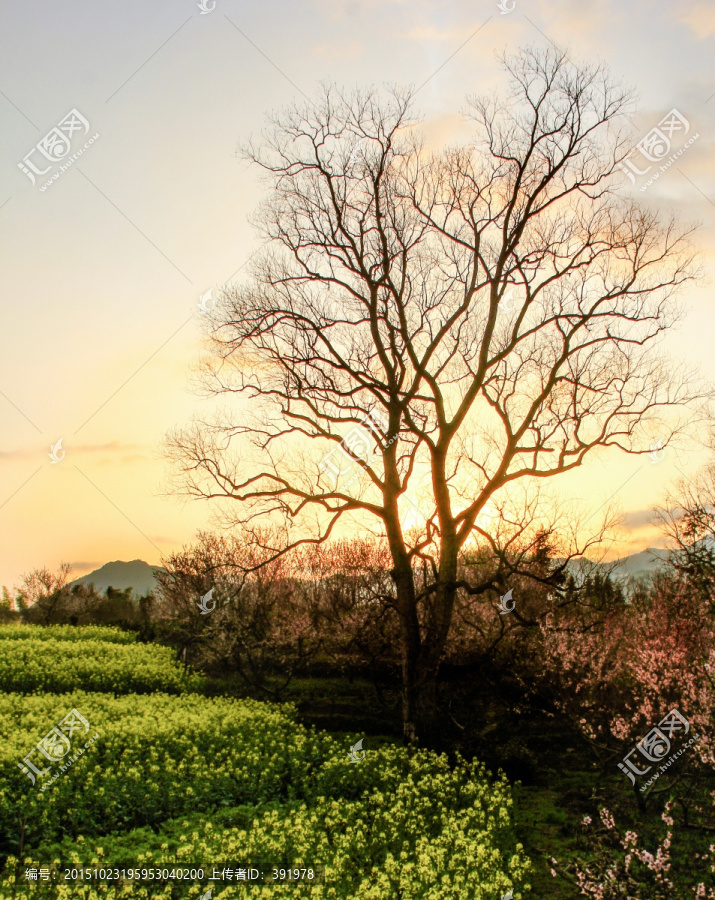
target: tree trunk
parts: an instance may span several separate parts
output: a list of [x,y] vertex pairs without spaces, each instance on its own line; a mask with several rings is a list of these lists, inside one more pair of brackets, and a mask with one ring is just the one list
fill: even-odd
[[419,690],[418,686],[420,647],[421,642],[419,631],[419,626],[413,604],[407,604],[400,609],[401,619],[402,681],[402,702],[403,738],[407,744],[416,744],[419,738],[418,715]]
[[413,573],[409,563],[392,570],[397,589],[397,606],[401,621],[403,737],[406,743],[437,747],[440,741],[440,729],[438,695],[438,679],[440,663],[451,621],[455,590],[442,586],[432,596],[433,606],[429,624],[424,625],[425,634],[421,633]]
[[438,687],[439,661],[442,648],[426,643],[421,637],[416,610],[412,609],[413,614],[403,618],[402,629],[402,699],[403,737],[407,744],[420,744],[424,746],[437,747],[439,740]]
[[408,744],[420,744],[424,746],[436,747],[439,743],[438,682],[439,664],[434,662],[429,657],[433,654],[427,654],[418,645],[416,654],[414,644],[408,639],[403,641],[402,691],[403,737]]

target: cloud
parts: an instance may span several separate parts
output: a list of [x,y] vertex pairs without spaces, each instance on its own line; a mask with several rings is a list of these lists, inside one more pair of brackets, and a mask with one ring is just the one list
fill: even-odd
[[154,535],[149,538],[155,543],[161,543],[168,544],[172,546],[177,546],[181,542],[174,537],[169,537],[158,535]]
[[[63,439],[63,448],[67,454],[124,454],[119,461],[123,463],[143,460],[148,458],[147,448],[139,444],[130,444],[115,440],[104,444],[84,444],[76,445]],[[5,451],[0,451],[0,460],[9,461],[14,461],[43,458],[49,453],[50,448],[49,443],[46,447],[33,449],[27,448]]]
[[688,26],[698,40],[702,40],[715,35],[715,8],[711,2],[698,2],[694,3],[689,2],[673,13],[677,21]]
[[5,460],[9,461],[16,460],[21,460],[36,457],[36,451],[22,450],[17,450],[13,451],[0,451],[0,460]]
[[[661,521],[658,516],[658,511],[653,508],[643,508],[645,509],[635,510],[625,514],[623,520],[625,528],[631,531],[646,528],[654,528],[661,532],[662,528]],[[681,519],[686,511],[681,507],[677,506],[668,508],[668,512],[677,520]]]
[[74,561],[70,563],[73,573],[85,571],[88,572],[100,567],[103,564],[99,561]]
[[629,530],[635,530],[646,527],[653,527],[655,523],[655,514],[652,508],[650,508],[633,511],[624,515],[624,527]]

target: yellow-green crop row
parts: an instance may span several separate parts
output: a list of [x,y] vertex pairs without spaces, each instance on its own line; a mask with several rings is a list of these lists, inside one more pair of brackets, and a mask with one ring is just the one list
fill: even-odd
[[10,625],[0,625],[0,640],[21,640],[31,638],[42,640],[56,639],[66,641],[77,641],[98,640],[112,643],[127,644],[136,642],[136,634],[132,632],[127,632],[112,626],[82,626],[60,625],[41,626],[35,625],[12,624]]
[[[223,698],[158,695],[114,698],[103,694],[79,692],[55,697],[0,696],[0,767],[10,775],[0,788],[0,853],[12,854],[35,859],[38,867],[59,857],[62,863],[89,866],[122,862],[126,865],[242,860],[258,867],[325,864],[327,882],[321,888],[223,886],[214,897],[283,896],[315,896],[326,900],[411,898],[485,900],[523,881],[528,864],[511,831],[509,788],[503,779],[490,782],[477,763],[450,766],[445,756],[390,746],[368,753],[360,764],[351,764],[343,742],[299,725],[292,708]],[[44,792],[14,765],[73,707],[89,721],[89,733],[71,737],[73,750],[98,734],[93,744]],[[30,894],[22,878],[15,884],[12,858],[3,874],[8,891],[16,887],[18,898],[76,897],[77,887],[34,885]],[[132,885],[126,897],[199,896],[198,885],[184,885],[172,896],[163,887]],[[87,898],[109,896],[100,885],[82,889]],[[228,821],[234,807],[240,807],[237,827]]]
[[[503,777],[492,781],[476,762],[450,765],[445,756],[392,746],[370,751],[358,765],[349,763],[349,742],[299,725],[293,707],[187,693],[201,681],[180,671],[168,647],[107,642],[85,634],[83,639],[60,640],[46,635],[0,638],[0,688],[15,691],[0,696],[0,900],[98,900],[110,897],[171,900],[201,897],[212,883],[214,900],[284,897],[349,900],[490,900],[513,889],[515,900],[525,896],[529,863],[511,828],[509,786]],[[206,880],[190,883],[66,884],[24,880],[25,866],[148,867],[192,862],[208,866],[218,862],[262,868],[325,865],[325,883],[311,886],[223,884]],[[33,748],[74,709],[87,721],[68,737],[70,746],[63,758],[50,762]],[[36,765],[50,769],[33,783],[20,768],[26,756]]]
[[[160,823],[168,818],[226,803],[234,805],[298,797],[303,781],[330,753],[332,742],[328,735],[317,736],[295,722],[292,708],[194,695],[170,696],[162,694],[119,697],[97,693],[78,692],[52,696],[0,695],[0,806],[0,855],[18,851],[22,840],[25,847],[57,839],[60,835],[105,834],[113,830]],[[83,728],[72,736],[68,758],[97,733],[98,737],[63,773],[61,761],[48,763],[37,750],[29,759],[39,769],[49,765],[49,774],[35,776],[36,784],[17,766],[73,707],[87,720],[90,729],[85,736]]]
[[[513,888],[515,900],[519,900],[530,867],[522,848],[513,838],[510,819],[511,801],[508,785],[503,778],[490,782],[478,764],[461,762],[450,768],[445,757],[424,751],[409,755],[403,748],[388,747],[368,755],[358,767],[337,756],[327,761],[357,775],[359,770],[381,773],[388,790],[367,789],[359,800],[320,796],[313,805],[300,802],[262,811],[237,810],[239,818],[248,819],[236,828],[224,825],[233,811],[173,820],[156,833],[148,828],[102,839],[79,838],[48,849],[45,854],[23,854],[23,866],[56,863],[61,872],[65,867],[116,868],[178,866],[191,869],[198,864],[248,864],[268,874],[274,868],[305,868],[322,864],[325,868],[325,883],[312,885],[246,885],[214,882],[214,900],[237,898],[307,897],[327,900],[493,900]],[[117,896],[144,898],[197,898],[209,887],[211,872],[207,867],[203,881],[168,887],[135,882]],[[71,889],[47,886],[45,893],[36,885],[31,894],[20,871],[17,898],[71,898]],[[103,886],[84,887],[88,900],[114,895]],[[5,873],[10,888],[12,860]]]
[[95,640],[69,641],[55,639],[29,638],[18,640],[0,638],[0,691],[27,693],[47,692],[62,693],[79,689],[115,693],[147,693],[155,691],[174,693],[198,689],[202,680],[196,676],[185,674],[175,660],[173,649],[153,644],[121,644]]

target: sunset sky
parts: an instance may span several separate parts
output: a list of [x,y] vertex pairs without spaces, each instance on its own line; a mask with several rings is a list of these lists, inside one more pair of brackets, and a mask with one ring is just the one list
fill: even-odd
[[[699,137],[661,179],[637,196],[646,204],[703,223],[697,237],[703,264],[703,280],[681,296],[687,315],[663,346],[676,367],[685,361],[715,381],[713,342],[715,319],[715,4],[703,2],[609,2],[501,0],[512,11],[502,14],[495,0],[268,2],[251,4],[221,0],[203,15],[195,0],[82,4],[5,4],[0,61],[0,127],[4,136],[0,172],[0,239],[2,294],[0,373],[0,585],[13,586],[30,567],[71,562],[75,578],[110,560],[142,558],[152,563],[191,540],[210,520],[206,504],[181,502],[165,492],[170,473],[160,445],[166,433],[205,410],[205,402],[190,389],[192,370],[202,354],[200,295],[231,280],[259,245],[247,219],[263,195],[257,175],[236,153],[237,147],[264,127],[266,113],[314,92],[322,80],[349,87],[394,83],[419,87],[416,100],[432,140],[441,143],[460,133],[466,95],[491,91],[502,77],[497,55],[523,46],[556,44],[578,62],[607,62],[614,76],[637,90],[636,141],[675,107]],[[565,495],[596,511],[609,497],[620,504],[627,525],[614,552],[629,554],[661,541],[649,517],[679,476],[692,476],[708,458],[703,433],[656,463],[605,452],[559,483]],[[89,124],[88,134],[72,133],[72,151],[100,135],[56,182],[41,192],[44,180],[68,160],[62,159],[33,185],[17,164],[75,108]],[[60,438],[66,456],[54,465],[47,454]]]

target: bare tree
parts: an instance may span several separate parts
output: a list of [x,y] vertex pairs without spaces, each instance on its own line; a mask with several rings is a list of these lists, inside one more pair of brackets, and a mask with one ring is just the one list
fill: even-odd
[[681,480],[674,495],[669,496],[669,505],[657,511],[656,518],[666,534],[671,539],[672,551],[669,559],[670,565],[696,588],[712,610],[715,606],[715,463],[710,462],[695,476],[695,480]]
[[[647,434],[668,407],[694,399],[686,374],[673,375],[652,351],[659,337],[678,318],[672,293],[695,274],[688,231],[617,194],[617,166],[628,150],[617,123],[631,101],[600,69],[578,68],[559,53],[527,50],[503,62],[514,92],[506,104],[474,99],[468,106],[475,130],[474,142],[428,154],[411,110],[410,93],[341,92],[325,87],[318,104],[292,108],[276,117],[260,145],[245,152],[262,169],[272,189],[257,222],[269,244],[254,266],[250,283],[227,291],[211,315],[213,359],[205,365],[206,386],[216,394],[244,394],[242,407],[169,436],[169,451],[179,460],[181,485],[191,496],[229,500],[230,520],[250,531],[256,523],[280,524],[282,537],[270,549],[278,555],[297,545],[324,541],[351,524],[384,535],[390,548],[395,605],[401,624],[404,735],[409,742],[434,738],[437,710],[437,676],[459,589],[478,596],[495,588],[494,577],[470,584],[458,578],[458,555],[474,539],[489,542],[509,571],[517,570],[483,514],[490,505],[502,512],[516,482],[530,485],[578,466],[596,448],[614,445],[629,453],[648,452]],[[523,545],[539,541],[540,524],[535,519],[514,524]]]
[[67,563],[60,563],[56,573],[46,567],[36,568],[23,576],[20,587],[16,591],[15,602],[19,609],[26,613],[29,617],[45,624],[49,624],[55,613],[66,603],[69,592],[67,586],[71,570],[71,565]]

